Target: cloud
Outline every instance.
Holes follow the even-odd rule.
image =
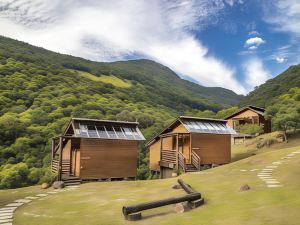
[[[252,50],[258,49],[257,48],[257,46],[251,46],[247,49]]]
[[[285,58],[281,57],[276,57],[276,61],[279,63],[283,63],[285,60]]]
[[[265,40],[261,39],[263,38],[257,37],[254,37],[247,39],[245,43],[246,48],[247,47],[251,46],[250,47],[254,46],[256,47],[260,46],[260,45],[265,43]]]
[[[250,36],[257,36],[261,34],[257,31],[255,30],[254,30],[252,31],[251,31],[247,34]]]
[[[245,81],[248,86],[248,91],[253,90],[254,87],[258,86],[263,83],[271,77],[270,72],[264,68],[262,61],[257,57],[255,57],[249,59],[243,63],[243,68],[245,76]]]
[[[210,55],[209,50],[199,39],[194,37],[191,31],[204,29],[208,24],[217,23],[219,13],[223,10],[236,2],[241,3],[240,1],[205,0],[201,1],[193,0],[162,0],[152,1],[132,0],[106,1],[88,0],[84,1],[76,0],[51,0],[5,0],[0,2],[0,34],[6,36],[25,41],[38,46],[62,53],[65,53],[98,61],[105,61],[124,60],[133,55],[142,55],[147,58],[155,60],[169,67],[182,76],[188,77],[205,86],[220,86],[231,89],[240,94],[246,93],[246,89],[241,85],[235,77],[235,70],[219,59]]]

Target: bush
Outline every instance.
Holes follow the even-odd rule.
[[[246,134],[250,134],[253,135],[258,133],[261,134],[264,132],[263,127],[263,125],[253,124],[245,124],[243,125],[237,125],[236,130],[240,133]]]

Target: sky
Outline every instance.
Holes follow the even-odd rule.
[[[150,59],[167,66],[183,78],[204,86],[215,87],[222,87],[230,89],[239,94],[247,94],[256,87],[287,69],[291,65],[300,64],[300,0],[130,0],[14,0],[0,0],[0,35],[6,36],[57,52],[105,62],[145,58]]]

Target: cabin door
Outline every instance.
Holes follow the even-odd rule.
[[[73,148],[71,152],[71,174],[74,175],[75,175],[76,161],[76,151],[78,150]]]

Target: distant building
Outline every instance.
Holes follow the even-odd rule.
[[[201,118],[180,116],[160,133],[146,144],[150,152],[150,170],[153,171],[160,172],[161,178],[165,178],[170,177],[174,169],[176,170],[180,169],[184,172],[188,172],[197,171],[206,166],[225,164],[231,162],[231,135],[236,133],[231,127],[227,126],[225,120],[221,120]]]
[[[138,128],[138,122],[127,122],[89,119],[77,118],[73,118],[69,123],[64,133],[60,136],[53,138],[52,147],[52,170],[58,173],[58,180],[63,180],[68,183],[77,182],[84,180],[119,179],[128,178],[134,178],[137,176],[138,142],[146,140]]]
[[[245,107],[236,112],[231,115],[226,117],[225,120],[227,120],[227,124],[234,129],[236,129],[237,125],[252,124],[263,125],[264,131],[264,133],[268,133],[271,132],[271,121],[264,118],[265,109],[250,105],[250,106]]]

